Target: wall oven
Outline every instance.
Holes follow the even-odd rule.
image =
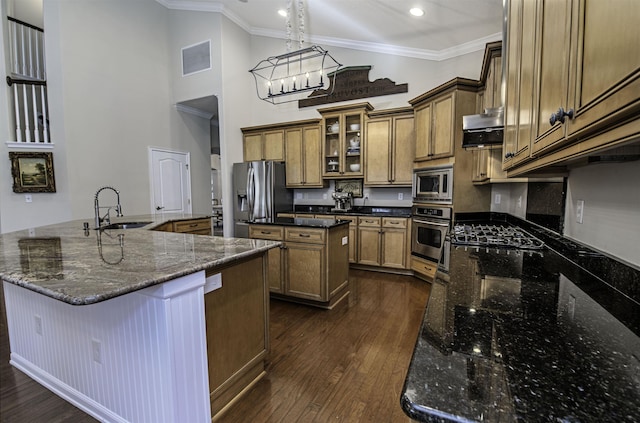
[[[441,167],[433,167],[414,170],[412,189],[413,193],[413,202],[429,203],[434,202],[440,204],[452,204],[453,180],[453,166],[443,166]]]
[[[448,271],[449,263],[449,241],[447,237],[451,226],[451,217],[452,211],[450,207],[444,207],[429,205],[414,204],[412,208],[412,255],[438,263],[441,270]]]

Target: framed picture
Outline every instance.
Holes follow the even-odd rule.
[[[363,195],[363,179],[350,179],[348,180],[335,180],[335,187],[336,191],[340,190],[346,192],[351,192],[354,198],[361,198]]]
[[[9,156],[12,164],[13,188],[13,192],[18,193],[31,193],[56,192],[53,165],[53,154],[46,152],[9,152]]]

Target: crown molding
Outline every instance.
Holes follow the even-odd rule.
[[[502,33],[497,33],[462,44],[441,50],[418,49],[386,44],[318,36],[308,36],[307,43],[325,45],[343,48],[385,54],[435,61],[442,61],[477,51],[484,50],[487,43],[495,41],[502,40]],[[262,28],[251,27],[248,23],[219,3],[215,2],[205,2],[193,0],[155,0],[170,10],[199,11],[220,13],[242,28],[251,35],[287,40],[286,32]]]

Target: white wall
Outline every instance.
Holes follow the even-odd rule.
[[[260,60],[286,52],[285,40],[262,37],[252,37],[250,66],[244,70],[246,83],[251,85],[251,97],[249,103],[251,115],[245,117],[247,126],[321,117],[315,109],[353,103],[368,102],[376,109],[384,109],[409,106],[408,100],[412,99],[456,77],[479,79],[484,51],[478,51],[440,62],[410,58],[386,54],[372,53],[356,50],[329,46],[325,46],[334,59],[344,66],[372,66],[369,76],[370,81],[382,78],[389,78],[397,84],[408,83],[408,93],[396,94],[355,100],[348,102],[335,103],[298,109],[297,102],[274,105],[258,98],[256,93],[254,79],[247,70],[254,67]]]
[[[507,213],[522,219],[525,219],[527,206],[527,183],[523,182],[517,183],[501,183],[493,184],[491,188],[491,204],[490,209],[492,212]],[[497,196],[499,196],[499,203],[497,203]]]
[[[638,245],[640,234],[640,161],[626,163],[594,164],[571,170],[568,180],[566,209],[564,226],[566,236],[640,267],[640,249]],[[576,205],[578,200],[584,200],[583,224],[576,223]]]

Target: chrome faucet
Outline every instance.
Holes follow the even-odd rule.
[[[100,229],[103,222],[106,222],[106,224],[110,224],[110,217],[109,213],[112,208],[115,208],[118,217],[123,217],[120,201],[119,191],[114,188],[110,186],[104,186],[99,189],[96,193],[94,199],[95,221],[95,229]],[[99,202],[99,193],[104,190],[109,189],[115,192],[117,199],[117,206],[112,206],[100,207]],[[100,217],[100,208],[107,208],[106,214],[102,217]]]

